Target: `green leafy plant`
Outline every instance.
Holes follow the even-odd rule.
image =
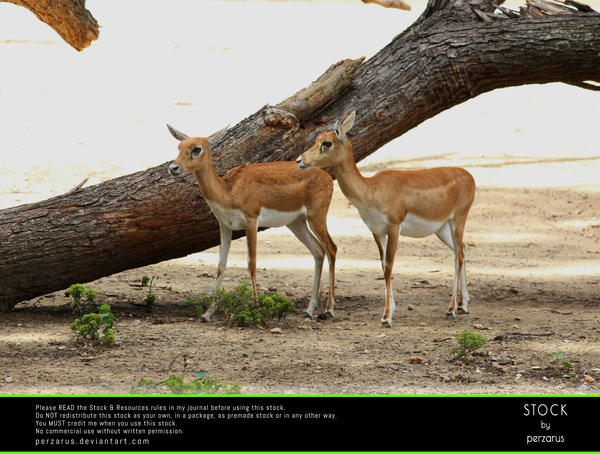
[[[73,313],[81,314],[82,312],[81,302],[84,297],[89,304],[87,309],[95,302],[97,295],[97,291],[90,289],[85,288],[82,284],[73,284],[67,289],[66,295],[71,297],[73,301],[72,306]]]
[[[152,293],[148,293],[144,300],[148,308],[152,308],[154,304],[156,299],[156,295]]]
[[[219,307],[223,309],[225,313],[236,326],[255,326],[264,324],[268,320],[274,318],[283,319],[294,307],[294,303],[288,299],[277,293],[269,296],[262,294],[258,294],[258,300],[254,301],[251,288],[250,283],[246,281],[232,291],[221,292],[217,295]]]
[[[147,277],[149,276],[144,276],[141,281],[142,282],[142,286],[148,286],[148,292],[145,298],[144,299],[144,303],[145,301],[147,307],[150,309],[153,307],[157,297],[153,292],[152,294],[152,286],[155,279],[155,277],[149,278]]]
[[[564,369],[572,372],[568,372],[569,374],[573,374],[575,373],[570,370],[572,369],[572,365],[570,362],[562,360],[564,356],[564,352],[553,352],[545,355],[545,356],[553,358],[553,362],[557,371],[563,369]]]
[[[294,303],[290,300],[284,297],[278,293],[273,294],[273,295],[265,297],[265,304],[270,305],[273,316],[279,319],[285,318],[290,311],[294,309]]]
[[[204,295],[204,296],[196,298],[187,298],[186,301],[178,303],[179,306],[186,307],[193,307],[197,316],[201,316],[206,310],[209,306],[212,300],[212,296],[208,295]],[[220,289],[217,292],[217,298],[219,298],[222,292]]]
[[[131,394],[150,393],[156,393],[163,394],[167,393],[176,394],[239,394],[241,391],[241,385],[237,382],[231,385],[221,383],[216,379],[207,376],[207,371],[200,371],[195,374],[195,379],[187,383],[181,376],[172,376],[165,380],[156,383],[151,380],[142,380],[131,388]]]
[[[232,291],[225,291],[218,289],[215,296],[217,303],[217,307],[222,310],[235,326],[254,326],[261,325],[274,318],[281,319],[285,317],[294,307],[294,303],[280,294],[276,293],[271,295],[259,294],[257,302],[254,302],[250,283],[246,281]],[[202,315],[210,305],[213,299],[212,295],[205,295],[198,298],[189,298],[184,302],[178,304],[181,306],[194,306],[198,316]]]
[[[456,335],[455,336],[459,345],[453,349],[449,352],[454,355],[456,359],[465,360],[467,359],[468,355],[485,345],[486,341],[484,337],[478,334],[476,334],[470,331],[465,331]]]
[[[76,338],[84,342],[90,342],[93,344],[101,344],[110,346],[115,344],[114,325],[114,316],[109,305],[105,304],[99,307],[98,313],[90,313],[86,314],[80,319],[75,319],[71,326]]]

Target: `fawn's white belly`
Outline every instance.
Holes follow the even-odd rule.
[[[419,238],[425,237],[437,232],[447,221],[431,221],[415,216],[409,212],[400,226],[400,234],[404,236]],[[367,225],[371,232],[379,236],[387,234],[387,226],[388,222],[387,215],[376,208],[363,206],[354,200],[350,199],[350,202],[355,205],[363,222]]]
[[[419,238],[425,237],[438,232],[447,221],[448,220],[440,221],[431,221],[420,218],[410,213],[408,213],[405,218],[400,227],[400,234],[404,236]]]
[[[300,210],[289,212],[280,211],[266,208],[263,207],[258,218],[258,227],[276,227],[285,226],[291,223],[299,217],[302,216],[306,216],[306,208],[302,207]]]
[[[227,227],[232,230],[241,230],[245,229],[245,217],[242,211],[238,209],[225,208],[216,203],[207,200],[207,203],[215,216],[219,221],[223,225]]]
[[[371,232],[379,236],[387,234],[387,216],[380,211],[374,208],[360,208],[355,204],[357,206],[360,217],[367,226]]]
[[[387,215],[373,207],[365,206],[355,199],[349,198],[349,200],[357,209],[360,217],[372,233],[378,236],[387,235]]]
[[[288,225],[300,216],[306,216],[306,209],[304,206],[299,210],[287,212],[270,209],[262,207],[257,221],[258,227],[278,227]],[[245,217],[242,211],[238,209],[225,208],[216,203],[207,200],[208,205],[221,224],[225,225],[232,230],[241,230],[245,229]]]

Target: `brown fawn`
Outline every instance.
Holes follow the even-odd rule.
[[[458,303],[458,313],[468,313],[469,295],[466,286],[464,259],[463,235],[468,213],[474,199],[476,187],[473,177],[465,169],[454,167],[442,167],[423,170],[384,170],[369,178],[363,177],[357,168],[347,133],[355,123],[355,111],[342,122],[337,120],[332,131],[319,134],[314,145],[296,160],[301,169],[332,167],[342,192],[357,209],[361,218],[371,231],[378,247],[386,285],[385,306],[381,322],[383,327],[391,327],[395,304],[391,282],[392,271],[397,248],[399,235],[420,238],[434,234],[455,253],[455,271],[451,301],[446,317],[455,317],[457,310],[457,295],[460,286],[461,297]]]
[[[220,254],[215,289],[211,304],[202,317],[202,321],[209,321],[216,307],[215,298],[224,276],[233,230],[245,230],[247,240],[248,268],[251,280],[254,300],[258,296],[256,284],[256,256],[257,228],[262,227],[272,227],[287,226],[291,231],[311,252],[314,258],[314,275],[312,293],[305,315],[312,316],[317,303],[323,264],[325,254],[329,264],[329,292],[325,315],[334,316],[334,290],[336,247],[328,232],[326,220],[333,190],[333,182],[331,176],[321,169],[303,171],[293,162],[277,162],[246,164],[233,168],[222,178],[216,173],[211,156],[211,148],[225,135],[225,129],[207,138],[196,137],[191,138],[168,125],[169,132],[179,141],[179,155],[169,167],[170,174],[177,176],[184,171],[194,174],[203,196],[220,224]]]

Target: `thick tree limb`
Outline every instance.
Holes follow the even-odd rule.
[[[472,6],[487,14],[495,14],[496,8],[491,3],[457,0],[431,0],[423,15],[409,28],[373,57],[358,66],[350,83],[302,115],[277,107],[298,121],[287,126],[268,122],[268,105],[230,129],[214,151],[215,165],[221,174],[241,163],[294,159],[312,144],[317,134],[332,127],[335,119],[357,109],[357,120],[351,134],[356,159],[360,160],[386,143],[440,112],[490,90],[522,84],[600,80],[600,17],[595,14],[553,15],[536,18],[522,17],[484,22],[471,10]],[[0,210],[0,308],[9,309],[20,301],[65,288],[74,282],[87,282],[103,276],[199,251],[218,244],[217,224],[192,178],[178,179],[168,176],[166,164],[38,203]],[[192,134],[206,135],[211,131],[188,131]]]
[[[79,52],[89,46],[91,42],[97,39],[99,34],[99,28],[98,24],[92,15],[85,7],[85,0],[0,0],[9,2],[26,8],[31,11],[37,16],[39,20],[47,24],[52,28],[69,44]]]

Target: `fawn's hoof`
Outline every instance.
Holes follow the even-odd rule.
[[[333,319],[334,317],[334,315],[330,312],[324,312],[320,314],[319,314],[318,318],[321,320]]]
[[[392,323],[391,320],[382,320],[381,323],[381,327],[384,328],[390,328],[392,327]]]
[[[448,319],[455,319],[456,317],[456,316],[455,312],[448,311],[445,315],[445,318]]]
[[[461,315],[468,314],[469,312],[463,308],[458,308],[457,310],[457,314]]]

